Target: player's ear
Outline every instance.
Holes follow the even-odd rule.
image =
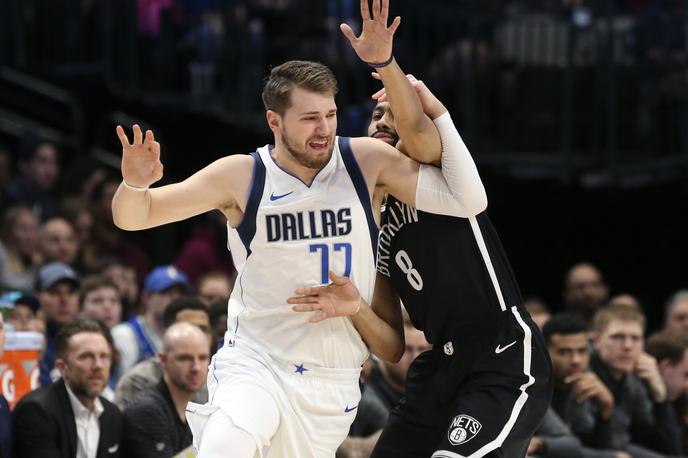
[[[281,116],[276,112],[272,110],[268,110],[266,113],[266,117],[268,124],[269,128],[275,133],[281,131]]]

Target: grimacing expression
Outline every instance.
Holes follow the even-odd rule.
[[[310,169],[319,170],[327,164],[333,151],[337,125],[337,108],[332,95],[312,92],[296,87],[291,92],[291,105],[282,116],[276,114],[279,120],[279,135],[288,153],[300,165]]]
[[[69,340],[69,345],[65,359],[58,358],[56,364],[63,378],[75,395],[94,399],[101,394],[107,383],[110,375],[112,352],[110,347],[104,336],[98,333],[88,332],[80,332],[72,336]]]
[[[593,338],[593,344],[601,359],[609,368],[614,376],[614,372],[618,375],[631,372],[634,368],[643,349],[643,329],[641,324],[633,321],[617,320],[612,320],[607,327]]]
[[[588,337],[587,333],[580,333],[576,334],[553,334],[550,338],[548,345],[548,349],[552,363],[554,379],[558,383],[562,383],[565,378],[574,374],[584,372],[588,367],[589,361]]]
[[[396,130],[394,117],[389,102],[382,102],[377,104],[372,113],[371,121],[368,127],[368,136],[379,139],[392,146],[395,146],[400,139]]]

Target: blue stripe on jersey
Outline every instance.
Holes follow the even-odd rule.
[[[353,154],[350,143],[350,138],[346,137],[339,137],[339,148],[346,168],[353,183],[362,206],[365,212],[369,230],[374,258],[372,259],[377,259],[378,233],[378,228],[374,219],[369,192],[364,178],[359,166]]]
[[[250,188],[250,192],[243,218],[241,222],[236,229],[246,249],[247,257],[251,255],[250,245],[256,231],[256,215],[262,196],[265,182],[266,170],[261,158],[257,152],[249,154],[254,158],[254,165],[252,181]]]

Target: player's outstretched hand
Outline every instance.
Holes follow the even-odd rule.
[[[336,275],[330,271],[329,276],[332,283],[325,286],[300,288],[294,291],[298,296],[289,298],[287,302],[294,305],[293,310],[297,312],[311,312],[315,311],[319,312],[312,317],[309,321],[312,323],[316,323],[332,317],[341,317],[355,315],[360,309],[361,301],[361,297],[358,291],[349,278]]]
[[[389,0],[372,0],[372,15],[369,6],[369,0],[361,0],[360,5],[362,21],[362,31],[358,38],[348,24],[340,24],[340,29],[349,41],[352,47],[361,60],[367,63],[379,63],[386,62],[392,54],[393,44],[393,36],[400,24],[401,19],[398,15],[389,27],[387,26],[389,14]]]
[[[118,125],[116,131],[118,137],[122,145],[122,159],[121,168],[123,179],[128,185],[136,187],[145,188],[158,181],[163,177],[163,166],[160,160],[160,145],[154,138],[153,132],[149,130],[145,132],[145,139],[140,126],[135,124],[133,127],[133,143],[129,144],[129,139],[122,126]]]
[[[432,119],[439,117],[442,114],[448,110],[446,108],[442,103],[429,89],[422,80],[418,80],[413,74],[406,74],[407,78],[416,92],[421,103],[424,113]],[[372,95],[372,99],[379,103],[387,101],[387,94],[384,87]],[[381,80],[381,76],[376,72],[372,72],[371,74],[374,79]]]

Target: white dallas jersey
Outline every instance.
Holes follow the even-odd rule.
[[[359,368],[367,356],[367,348],[349,318],[331,318],[315,324],[307,322],[315,314],[294,312],[286,301],[300,287],[329,284],[328,271],[349,277],[365,300],[371,301],[374,284],[378,229],[373,216],[368,188],[351,150],[349,138],[336,137],[333,153],[327,165],[318,172],[310,186],[279,167],[271,156],[270,147],[266,146],[254,153],[254,174],[243,220],[237,228],[229,228],[229,245],[238,275],[228,306],[228,345],[243,343],[257,347],[271,356],[287,361],[332,368]]]

